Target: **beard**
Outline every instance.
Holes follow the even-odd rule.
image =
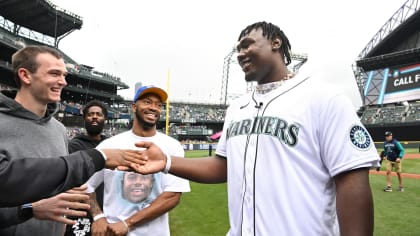
[[[141,112],[136,109],[135,115],[138,123],[140,125],[146,130],[148,130],[153,129],[156,125],[157,121],[152,123],[153,122],[148,122],[143,119],[140,114],[140,113]]]
[[[97,125],[92,125],[91,123],[87,122],[85,122],[85,128],[88,134],[94,136],[92,135],[97,135],[101,133],[103,130],[105,121],[97,121]]]
[[[268,65],[253,65],[252,66],[248,72],[246,73],[245,74],[245,81],[248,82],[257,82],[257,84],[261,84],[266,83],[268,82],[264,81],[273,76],[273,71],[274,73],[272,66]]]
[[[245,81],[248,82],[256,81],[256,74],[254,72],[250,72],[250,73],[245,74]]]
[[[259,71],[255,70],[253,66],[246,74],[245,72],[245,81],[248,82],[257,82],[257,83],[262,79],[263,75],[261,70]]]

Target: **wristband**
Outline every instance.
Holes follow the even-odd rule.
[[[171,156],[167,154],[166,157],[166,162],[164,170],[162,172],[166,174],[169,172],[171,165]]]
[[[127,234],[129,231],[129,227],[126,221],[124,220],[122,220],[123,224],[125,225],[127,229]]]
[[[104,213],[100,213],[102,214],[99,214],[93,217],[93,220],[94,222],[97,221],[97,220],[105,217]]]

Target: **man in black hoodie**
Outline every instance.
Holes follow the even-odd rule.
[[[84,124],[86,130],[86,134],[80,134],[75,137],[69,141],[69,152],[72,153],[80,150],[84,150],[94,148],[102,141],[107,138],[104,134],[102,134],[107,116],[107,109],[104,103],[100,101],[96,100],[92,100],[86,104],[83,110],[83,114]],[[90,230],[92,218],[88,213],[88,217],[82,217],[73,219],[77,222],[73,225],[67,225],[65,234],[66,236],[79,235],[82,230],[85,236],[91,235]],[[104,194],[103,183],[96,190],[96,198],[102,210],[103,198],[103,192]]]
[[[93,100],[88,102],[83,109],[83,113],[84,125],[86,130],[86,134],[82,134],[78,135],[69,141],[69,152],[72,153],[78,151],[96,147],[100,142],[107,138],[102,132],[103,132],[104,127],[107,116],[107,109],[104,103],[97,100]]]

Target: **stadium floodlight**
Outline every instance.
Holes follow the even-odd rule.
[[[235,46],[233,46],[230,52],[225,56],[224,61],[223,67],[222,82],[221,92],[220,103],[222,105],[226,105],[227,101],[228,81],[230,68],[230,64],[233,63],[238,63],[232,59],[233,56],[237,51]]]
[[[293,53],[292,51],[291,56],[292,61],[288,66],[288,68],[291,72],[296,73],[297,73],[300,68],[308,59],[308,55],[305,53]]]

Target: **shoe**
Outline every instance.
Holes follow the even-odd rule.
[[[386,192],[392,192],[392,187],[391,186],[387,186],[384,190]]]
[[[404,188],[403,187],[399,187],[397,191],[402,192],[404,192]]]

